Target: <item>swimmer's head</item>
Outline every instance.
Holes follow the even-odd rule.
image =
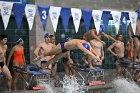
[[[66,42],[72,40],[72,38],[71,37],[67,37],[65,40]]]
[[[16,43],[18,44],[22,42],[24,42],[22,38],[18,37],[17,39],[16,37]]]
[[[50,32],[49,34],[48,32],[44,34],[44,38],[50,38]]]

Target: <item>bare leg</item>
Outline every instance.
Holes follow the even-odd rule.
[[[7,85],[10,92],[11,90],[12,78],[11,74],[7,66],[5,64],[2,69],[2,70],[6,76],[7,81]]]
[[[43,68],[49,65],[50,64],[52,64],[58,60],[63,57],[68,53],[66,52],[64,53],[60,53],[56,55],[51,59],[42,66]]]
[[[14,72],[13,79],[13,90],[16,90],[16,85],[19,75],[17,72]]]
[[[139,40],[136,38],[135,37],[133,41],[134,43],[134,53],[133,51],[134,55],[134,64],[136,64],[136,60],[139,50]]]
[[[70,74],[70,73],[69,69],[68,64],[64,64],[64,67],[66,75],[69,76]]]
[[[56,64],[52,66],[52,76],[55,76],[57,71],[57,64]]]

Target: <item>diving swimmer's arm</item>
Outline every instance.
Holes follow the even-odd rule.
[[[93,37],[97,40],[105,45],[105,42],[100,39],[95,33],[96,32],[92,31],[90,33],[92,37]]]
[[[131,38],[132,40],[131,28],[131,24],[130,22],[127,30],[130,40]]]
[[[111,36],[106,34],[103,32],[101,32],[102,36],[106,37],[104,38],[108,38],[108,39],[113,41],[116,42],[117,40],[112,37]]]
[[[81,43],[78,43],[77,47],[84,52],[89,55],[95,58],[99,61],[101,61],[97,55],[95,55],[91,52],[85,48],[83,46]]]

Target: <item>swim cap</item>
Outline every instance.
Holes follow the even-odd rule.
[[[90,50],[90,46],[86,43],[81,44],[88,50]]]
[[[45,32],[44,38],[50,38],[50,34],[47,32],[46,34]]]
[[[71,39],[73,38],[69,37],[64,40],[68,41],[73,40]]]
[[[17,38],[16,41],[18,43],[24,40],[21,38]]]

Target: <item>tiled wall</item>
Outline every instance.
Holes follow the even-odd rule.
[[[80,25],[79,30],[76,34],[73,23],[72,19],[72,17],[69,21],[68,29],[66,33],[64,31],[61,19],[59,19],[59,23],[57,28],[57,32],[55,33],[56,39],[56,43],[58,43],[64,41],[64,38],[67,37],[77,38],[82,39],[83,35],[85,32],[85,27],[83,21],[84,20],[81,20],[81,24]],[[108,52],[105,50],[109,47],[108,46],[113,42],[103,37],[102,40],[104,40],[106,43],[105,47],[104,45],[105,56],[105,60],[103,62],[103,67],[106,68],[115,68],[115,65],[113,56]],[[82,60],[81,60],[84,55],[82,54],[84,53],[79,50],[74,50],[72,54],[72,57],[75,63],[77,62],[82,64]],[[114,37],[115,37],[116,33],[115,35],[115,30],[114,23],[111,19],[109,22],[108,31],[104,33],[106,33]],[[62,63],[64,62],[59,62],[58,67],[58,71],[62,71],[63,69]],[[124,39],[125,45],[128,39],[127,33],[125,33],[127,32],[123,33],[124,37]],[[93,19],[91,22],[90,29],[95,28],[94,25]],[[121,30],[121,24],[120,26],[120,32]]]

